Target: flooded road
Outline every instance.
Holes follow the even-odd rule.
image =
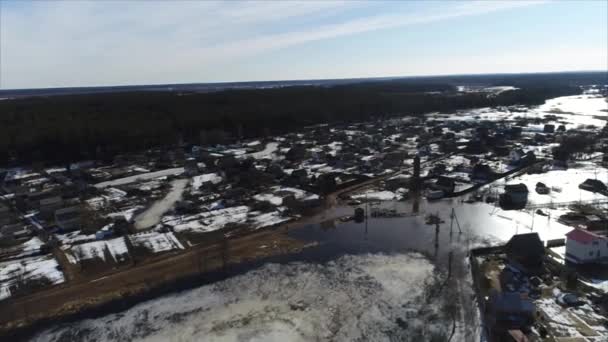
[[[140,214],[135,219],[135,228],[139,230],[150,228],[159,223],[162,216],[174,206],[176,202],[180,200],[189,180],[185,179],[177,179],[172,182],[172,189],[164,198],[156,202],[149,208]]]

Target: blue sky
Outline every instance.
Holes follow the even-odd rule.
[[[269,80],[457,74],[595,70],[608,70],[608,1],[522,1],[518,0],[465,2],[455,1],[301,1],[220,2],[208,1],[22,1],[1,0],[0,26],[0,88],[18,88]]]

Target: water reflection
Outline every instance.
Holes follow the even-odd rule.
[[[538,215],[535,208],[520,210],[503,210],[493,204],[481,203],[465,203],[462,198],[445,199],[438,201],[428,201],[422,198],[415,197],[405,201],[388,201],[375,204],[374,208],[412,214],[412,216],[394,218],[368,217],[363,223],[347,222],[334,222],[331,229],[327,229],[328,224],[309,225],[289,233],[294,237],[321,242],[319,246],[306,252],[308,258],[314,259],[345,254],[384,252],[389,253],[399,253],[409,251],[416,251],[424,254],[435,260],[440,267],[445,267],[455,251],[460,255],[466,255],[471,248],[504,243],[514,235],[533,231],[538,233],[543,240],[563,238],[572,228],[557,222],[557,218],[569,210],[565,208],[543,208],[543,215]],[[589,168],[554,171],[540,175],[523,175],[506,182],[520,182],[533,185],[540,179],[552,185],[560,185],[562,190],[551,195],[540,195],[530,191],[530,204],[541,205],[562,202],[572,198],[572,194],[579,192],[578,185],[588,174]],[[329,211],[327,217],[336,217],[347,214],[352,215],[354,207],[340,206]],[[579,196],[584,199],[607,199],[601,195],[586,192]],[[437,215],[441,223],[428,225],[425,218],[430,214]],[[602,169],[600,174],[605,176],[606,170]]]

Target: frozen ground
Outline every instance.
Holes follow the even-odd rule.
[[[273,155],[275,151],[276,153],[278,147],[278,143],[274,142],[271,142],[266,145],[264,150],[261,151],[248,154],[245,156],[252,157],[255,159],[273,158]]]
[[[146,233],[141,233],[133,235],[129,235],[128,237],[132,244],[136,247],[140,246],[145,248],[153,253],[157,253],[171,250],[176,249],[184,249],[183,245],[179,242],[173,233],[170,232],[168,233],[148,232]]]
[[[291,220],[293,217],[285,217],[280,214],[279,209],[267,213],[263,213],[256,211],[250,211],[250,208],[246,206],[237,206],[205,212],[193,215],[185,216],[168,215],[162,218],[163,225],[171,226],[175,232],[183,232],[188,231],[201,233],[214,231],[225,228],[230,225],[244,225],[253,229],[257,229],[274,225]]]
[[[128,250],[123,237],[100,241],[95,241],[77,245],[75,245],[68,249],[66,249],[66,256],[71,263],[76,264],[81,260],[98,259],[105,261],[121,262],[125,260],[128,255]],[[112,260],[106,260],[108,253]]]
[[[423,289],[434,269],[430,262],[417,254],[368,254],[357,256],[347,255],[325,264],[302,263],[270,264],[242,275],[209,285],[143,303],[119,314],[113,314],[94,320],[85,320],[49,329],[34,337],[33,341],[203,341],[429,341],[432,334],[441,335],[452,325],[438,319],[430,321],[426,315],[437,303],[422,304]]]
[[[274,186],[269,189],[269,192],[255,195],[254,198],[259,201],[265,201],[270,203],[274,205],[282,205],[285,197],[293,195],[295,199],[300,200],[315,200],[319,198],[319,196],[315,194],[309,193],[303,190],[297,188],[289,187]]]
[[[59,270],[57,261],[51,256],[40,256],[0,263],[0,301],[11,296],[11,287],[31,281],[43,280],[47,281],[51,284],[58,284],[64,282],[64,278],[63,273]]]
[[[116,186],[129,184],[131,183],[154,179],[158,178],[163,177],[182,174],[184,170],[183,166],[178,168],[169,169],[153,172],[145,173],[123,178],[113,180],[100,183],[93,185],[98,188],[103,188],[111,186]]]
[[[215,173],[209,173],[207,174],[199,175],[192,178],[191,188],[191,192],[194,193],[200,193],[199,188],[205,183],[211,182],[211,183],[215,184],[219,183],[223,180],[221,176],[219,174]]]
[[[380,191],[371,190],[358,194],[350,196],[355,199],[370,200],[388,201],[391,200],[399,199],[401,196],[391,191],[386,190]]]

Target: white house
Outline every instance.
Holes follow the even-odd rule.
[[[590,231],[581,229],[575,229],[566,234],[567,239],[566,246],[566,260],[578,264],[598,262],[608,260],[608,238],[594,233]]]

